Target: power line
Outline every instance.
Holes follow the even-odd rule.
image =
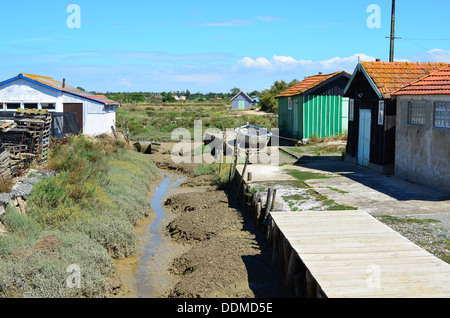
[[[424,41],[450,41],[450,38],[433,39],[427,38],[429,39],[423,38],[404,38],[402,39],[407,40]]]

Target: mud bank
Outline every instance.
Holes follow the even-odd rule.
[[[118,262],[125,291],[120,297],[211,298],[264,298],[290,297],[284,293],[284,279],[278,271],[271,266],[271,248],[265,245],[265,240],[255,227],[253,220],[247,218],[245,212],[233,205],[234,199],[222,190],[218,190],[214,184],[212,176],[193,176],[197,164],[174,164],[170,159],[170,144],[162,145],[160,152],[150,155],[163,174],[180,174],[184,180],[177,189],[166,193],[163,198],[165,215],[160,225],[159,248],[144,247],[156,237],[149,237],[149,230],[158,216],[156,212],[140,226],[136,229],[140,242],[139,252],[134,257]],[[152,279],[154,286],[148,286],[143,266],[155,273]],[[158,282],[159,277],[165,282]]]

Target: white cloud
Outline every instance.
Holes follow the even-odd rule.
[[[272,63],[268,60],[265,58],[260,57],[255,59],[253,59],[249,57],[244,57],[242,60],[238,61],[238,65],[241,65],[247,68],[262,69],[269,69],[272,67]]]
[[[352,72],[359,60],[362,61],[372,61],[376,59],[365,54],[355,54],[348,57],[336,57],[326,60],[315,61],[302,59],[298,60],[290,56],[279,56],[275,55],[269,60],[263,57],[253,58],[249,57],[245,57],[238,61],[237,64],[238,68],[244,68],[268,72],[297,72],[299,73],[311,71],[333,72],[341,70]]]
[[[280,18],[271,16],[256,16],[255,19],[264,21],[265,22],[276,22],[281,20]]]
[[[248,25],[253,23],[253,21],[252,20],[244,19],[238,20],[240,19],[235,19],[237,20],[231,20],[219,22],[210,22],[196,23],[192,24],[198,26],[213,27],[232,27]]]
[[[420,62],[437,62],[450,63],[450,51],[448,51],[441,49],[433,49],[428,51],[427,51],[420,54],[414,57],[414,60]]]

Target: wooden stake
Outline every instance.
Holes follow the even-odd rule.
[[[235,201],[236,204],[237,202],[239,197],[239,193],[241,186],[244,181],[245,171],[246,173],[247,166],[249,159],[249,152],[247,151],[246,155],[246,159],[243,170],[241,177],[241,180],[237,190]]]
[[[273,195],[271,205],[270,211],[273,211],[274,209],[275,202],[276,198],[276,194],[277,190],[275,188],[273,191]]]

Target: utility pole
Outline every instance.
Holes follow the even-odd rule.
[[[392,0],[392,8],[391,23],[391,27],[390,46],[390,53],[389,62],[394,62],[394,51],[395,33],[395,0]]]

